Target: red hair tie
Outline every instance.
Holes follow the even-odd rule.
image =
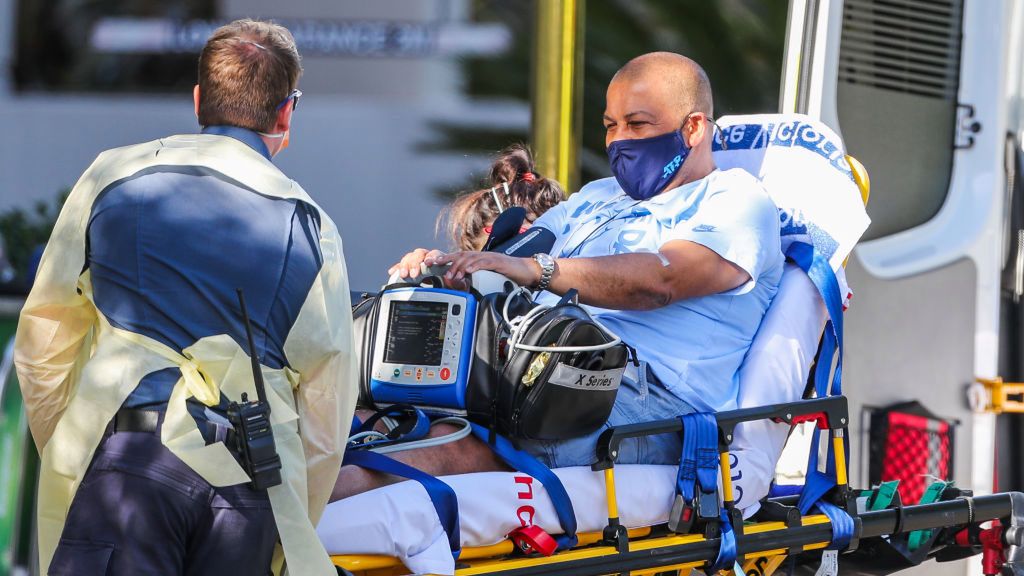
[[[532,172],[526,172],[521,175],[520,179],[523,181],[528,182],[534,182],[536,177],[535,176]]]
[[[487,234],[491,234],[493,227],[491,226],[486,226],[483,228],[483,232]],[[529,226],[524,225],[519,229],[519,233],[521,234],[529,230]]]

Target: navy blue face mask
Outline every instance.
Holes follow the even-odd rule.
[[[691,150],[683,139],[680,128],[668,133],[650,138],[614,141],[606,148],[612,173],[625,193],[635,200],[646,200],[660,193],[671,182],[682,166]]]

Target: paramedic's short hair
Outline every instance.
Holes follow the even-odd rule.
[[[292,34],[282,26],[269,22],[245,19],[232,22],[215,30],[206,43],[199,58],[198,75],[200,98],[198,117],[201,126],[230,125],[258,131],[270,131],[276,120],[278,105],[285,100],[296,86],[302,71],[299,55]]]

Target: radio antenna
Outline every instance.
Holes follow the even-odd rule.
[[[268,414],[269,412],[269,405],[266,394],[264,381],[261,367],[257,358],[252,329],[242,289],[238,288],[236,290],[246,333],[255,387],[259,401],[267,404]]]

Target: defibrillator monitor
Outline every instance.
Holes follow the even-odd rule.
[[[409,286],[385,290],[380,299],[370,383],[374,401],[382,403],[403,403],[441,408],[452,413],[465,413],[465,392],[473,350],[477,302],[468,293],[445,289]]]

